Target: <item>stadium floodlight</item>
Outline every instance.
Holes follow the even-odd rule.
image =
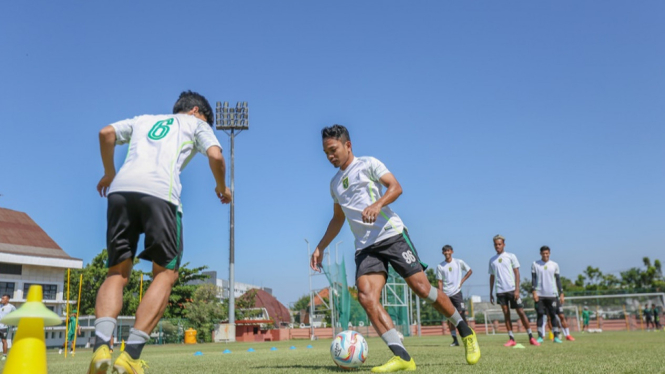
[[[230,233],[229,240],[230,244],[229,255],[229,324],[235,325],[235,281],[234,266],[235,260],[234,256],[235,250],[234,232],[235,226],[235,217],[234,212],[235,208],[234,187],[234,158],[235,136],[244,130],[249,130],[248,102],[237,102],[235,109],[229,107],[229,102],[225,101],[224,103],[216,102],[216,128],[225,132],[230,138],[230,153],[231,157],[230,164],[230,189],[232,197],[230,205],[230,222],[229,229]],[[235,337],[231,338],[235,341]]]

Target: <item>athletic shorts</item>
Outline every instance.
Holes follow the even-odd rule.
[[[108,258],[107,267],[112,267],[126,260],[135,258],[140,234],[145,234],[145,248],[137,257],[153,262],[158,265],[173,270],[178,270],[183,252],[183,240],[181,214],[176,206],[162,199],[145,194],[133,192],[116,192],[108,195],[107,226],[107,242]]]
[[[543,315],[550,315],[550,312],[557,314],[558,312],[558,301],[556,297],[540,297],[538,302],[536,304],[536,310],[538,314]]]
[[[510,291],[512,292],[498,293],[497,296],[497,301],[499,305],[509,305],[511,309],[523,309],[523,304],[521,298],[520,298],[516,300],[514,296],[514,291]]]
[[[556,310],[556,314],[559,315],[564,314],[563,307],[563,305],[559,302],[557,302]]]
[[[459,313],[463,313],[465,310],[465,305],[464,305],[462,292],[461,291],[451,296],[449,296],[449,298],[453,305]]]
[[[426,269],[427,265],[421,262],[406,230],[401,234],[388,238],[356,252],[355,256],[356,268],[356,280],[361,276],[369,273],[378,272],[383,272],[387,277],[388,271],[388,264],[390,264],[401,277],[405,278]]]
[[[0,328],[0,340],[6,340],[8,335],[8,328]]]
[[[68,333],[67,337],[67,341],[69,342],[73,342],[75,339],[75,333],[71,332],[73,333]]]

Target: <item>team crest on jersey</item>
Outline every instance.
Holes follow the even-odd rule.
[[[544,266],[544,270],[547,270],[547,266]]]
[[[502,259],[501,258],[497,260],[499,261],[497,262],[502,263]]]
[[[449,271],[452,272],[452,267],[449,267]]]
[[[349,183],[348,176],[347,177],[343,179],[343,188],[346,189],[349,187]]]

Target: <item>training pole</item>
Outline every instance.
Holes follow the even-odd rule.
[[[143,283],[143,274],[141,274],[140,279],[140,290],[139,301],[140,303],[142,299],[143,285],[142,287]]]
[[[78,335],[76,330],[79,325],[80,305],[81,294],[82,286],[82,274],[80,274],[79,289],[76,313],[76,324],[74,329],[75,333],[73,344],[73,351],[75,354],[77,335]]]
[[[65,338],[64,357],[67,358],[68,341],[68,337],[69,315],[69,310],[70,288],[70,269],[67,269],[67,290],[66,311],[66,315],[65,319],[66,325]]]

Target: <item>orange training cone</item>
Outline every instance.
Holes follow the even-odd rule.
[[[32,285],[29,290],[26,303],[17,310],[4,317],[0,322],[9,325],[19,325],[2,374],[47,374],[46,349],[44,335],[44,326],[51,326],[60,325],[62,322],[59,316],[46,308],[42,302],[42,287],[38,285]]]

